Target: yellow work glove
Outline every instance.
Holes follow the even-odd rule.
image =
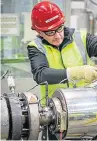
[[[87,82],[90,82],[88,83],[92,82],[92,81],[97,79],[97,66],[83,65],[85,66],[76,66],[71,68],[67,68],[67,76],[69,80],[77,80],[84,79],[86,83]]]

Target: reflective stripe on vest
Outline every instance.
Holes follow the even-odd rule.
[[[41,50],[39,51],[46,55],[46,50],[43,46],[41,39],[37,37],[37,38],[34,39],[34,41],[37,46],[38,50]]]
[[[74,40],[76,43],[81,55],[83,60],[83,64],[86,65],[87,63],[87,55],[86,50],[82,41],[80,32],[76,32],[76,34],[74,34]]]
[[[92,64],[89,62],[91,62],[89,58],[87,53],[86,52],[86,48],[85,44],[86,40],[86,33],[81,32],[81,35],[80,32],[75,32],[73,36],[74,41],[73,42],[69,44],[64,47],[63,48],[61,52],[57,49],[56,49],[49,45],[44,45],[41,40],[40,38],[37,38],[28,45],[34,46],[44,54],[46,55],[49,65],[50,68],[61,69],[62,69],[75,66],[79,65]],[[68,86],[65,84],[52,84],[54,85],[49,85],[48,88],[49,97],[53,97],[52,96],[54,92],[57,88],[65,88]],[[43,106],[45,103],[45,99],[43,99],[45,97],[46,90],[44,85],[41,85],[41,97],[43,100],[42,101]],[[78,81],[77,86],[84,86],[85,84],[84,80],[83,80],[79,82]],[[73,84],[74,83],[70,84],[70,87],[74,86],[73,85]],[[85,37],[82,39],[84,33]],[[69,60],[70,58],[71,56],[71,60]],[[78,58],[79,56],[79,60]]]

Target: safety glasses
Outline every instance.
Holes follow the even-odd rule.
[[[64,28],[64,24],[63,24],[55,30],[46,31],[42,31],[48,36],[52,36],[56,34],[57,31],[58,33],[62,32]]]

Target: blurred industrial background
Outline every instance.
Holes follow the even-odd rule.
[[[0,51],[1,49],[1,75],[2,75],[8,70],[10,70],[15,79],[15,82],[17,86],[16,89],[17,92],[25,91],[29,89],[35,85],[36,84],[33,80],[33,75],[32,77],[29,61],[27,55],[27,50],[26,48],[28,43],[35,37],[36,33],[30,29],[31,22],[30,17],[31,10],[35,4],[41,1],[42,0],[1,0],[0,5],[1,3],[1,39],[0,37],[1,46]],[[71,27],[78,29],[76,30],[83,29],[84,29],[91,33],[95,35],[97,35],[97,0],[51,0],[51,1],[56,3],[62,10],[64,13],[66,17],[66,21],[65,25]],[[6,77],[4,80],[3,78],[1,85],[2,93],[8,91]],[[33,93],[37,94],[38,93],[39,95],[39,89],[37,86],[37,88],[33,90]]]

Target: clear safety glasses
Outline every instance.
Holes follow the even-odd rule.
[[[58,33],[62,32],[64,28],[64,24],[63,24],[55,30],[46,31],[42,31],[48,36],[52,36],[56,34],[57,31]]]

